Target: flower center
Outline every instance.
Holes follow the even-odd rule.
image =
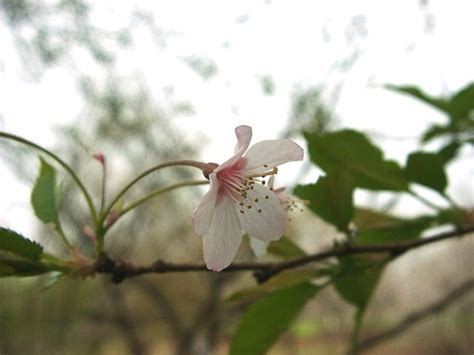
[[[218,194],[218,203],[222,196],[229,196],[234,202],[242,204],[247,198],[249,191],[253,190],[253,185],[257,183],[266,184],[265,177],[272,175],[277,174],[278,168],[274,167],[260,174],[245,175],[245,170],[246,162],[245,158],[241,158],[233,164],[217,173],[217,177],[220,183]],[[263,167],[267,169],[269,167],[265,165]]]

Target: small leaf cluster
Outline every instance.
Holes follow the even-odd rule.
[[[33,276],[55,271],[68,272],[67,263],[63,262],[51,255],[45,253],[43,246],[29,239],[14,231],[0,227],[0,276]],[[40,161],[40,171],[32,191],[31,198],[31,204],[36,216],[44,223],[52,225],[56,229],[61,229],[58,215],[59,199],[58,187],[56,183],[56,173],[53,167],[41,158]]]

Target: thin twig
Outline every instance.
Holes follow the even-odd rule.
[[[359,245],[348,244],[338,245],[329,250],[300,257],[289,260],[277,262],[244,262],[232,264],[221,272],[231,272],[254,271],[254,276],[259,283],[263,283],[277,274],[285,270],[296,268],[307,264],[324,260],[330,258],[357,254],[378,253],[388,253],[395,257],[409,250],[433,243],[452,238],[459,237],[474,232],[474,226],[466,229],[460,229],[435,235],[431,237],[406,242],[377,244],[373,245]],[[95,266],[95,272],[100,273],[111,274],[113,283],[119,283],[125,279],[145,274],[152,273],[191,272],[198,272],[209,271],[204,263],[175,263],[159,260],[150,265],[146,266],[133,265],[121,260],[114,260],[102,253]]]
[[[437,313],[441,312],[451,305],[460,298],[469,292],[474,288],[474,278],[466,281],[443,297],[442,299],[435,303],[429,305],[408,315],[397,324],[377,334],[367,338],[365,340],[361,341],[357,348],[358,352],[364,351],[401,334],[417,323]]]
[[[159,287],[144,279],[138,279],[135,283],[137,287],[147,294],[152,301],[157,305],[157,309],[166,320],[169,324],[172,334],[172,338],[177,339],[185,332],[185,327],[177,312],[173,303],[161,290]]]
[[[107,216],[115,205],[122,197],[127,192],[138,182],[152,173],[156,171],[167,167],[178,166],[185,166],[194,167],[203,170],[207,165],[204,163],[191,160],[177,160],[175,161],[170,161],[159,164],[153,167],[146,170],[129,182],[114,198],[110,203],[103,213],[103,218]]]

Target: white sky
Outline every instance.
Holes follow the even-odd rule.
[[[341,126],[369,130],[397,137],[416,137],[429,123],[443,122],[443,115],[415,101],[379,88],[382,83],[416,84],[433,94],[449,94],[474,79],[474,49],[472,45],[474,1],[429,1],[428,10],[420,9],[418,1],[273,1],[269,6],[261,1],[224,2],[220,1],[148,1],[134,2],[109,0],[94,3],[93,22],[104,28],[116,29],[126,21],[130,10],[138,7],[152,10],[157,24],[164,30],[176,33],[168,40],[166,49],[158,49],[148,31],[141,29],[136,32],[134,48],[118,57],[117,71],[125,76],[142,78],[159,104],[164,98],[163,87],[174,86],[176,99],[190,101],[196,109],[195,115],[174,120],[186,136],[206,133],[209,137],[205,147],[203,160],[221,162],[233,151],[234,140],[233,129],[240,124],[250,124],[254,130],[254,141],[274,138],[283,127],[289,115],[291,93],[298,87],[309,87],[322,82],[333,86],[342,76],[329,70],[332,64],[350,53],[344,36],[353,16],[366,15],[367,38],[355,40],[363,52],[360,59],[345,79],[345,85],[336,111],[341,120]],[[25,137],[47,147],[55,145],[54,126],[74,121],[81,112],[82,104],[73,75],[67,65],[48,70],[39,82],[32,81],[25,72],[7,27],[0,22],[0,129]],[[33,216],[28,203],[31,187],[18,182],[5,163],[0,162],[0,224],[29,234],[33,227],[28,221]],[[474,156],[472,150],[463,152],[463,160],[450,167],[451,191],[459,202],[473,204],[472,181]],[[179,58],[196,55],[212,59],[218,66],[218,75],[205,82],[188,68]],[[407,152],[414,149],[416,140],[387,140],[382,143],[387,156],[403,162]],[[263,96],[258,78],[261,74],[271,76],[276,84],[275,96]],[[290,181],[298,167],[294,165],[280,170],[283,182]],[[94,69],[89,61],[78,53],[75,66]],[[434,31],[428,34],[425,30],[426,15],[433,15]],[[329,43],[323,40],[323,27],[331,39]]]

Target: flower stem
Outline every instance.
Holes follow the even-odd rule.
[[[102,213],[103,210],[105,206],[106,193],[107,183],[107,167],[105,161],[104,162],[102,165],[102,180],[101,193],[100,212]]]
[[[107,229],[111,227],[116,221],[128,212],[156,196],[182,187],[191,186],[196,186],[210,183],[206,180],[200,180],[198,181],[190,181],[179,183],[174,184],[161,189],[156,190],[132,203],[128,206],[121,210],[119,214],[115,220],[111,224],[106,227]]]
[[[68,240],[65,234],[59,221],[59,219],[55,224],[55,228],[64,244],[66,245],[69,250],[72,250],[73,248],[69,241]]]
[[[159,164],[143,172],[127,184],[116,196],[113,200],[104,211],[102,214],[101,222],[103,222],[114,206],[125,193],[131,188],[139,181],[154,172],[163,168],[174,166],[188,166],[195,167],[202,170],[204,170],[207,164],[191,160],[179,160],[175,161],[171,161]]]
[[[85,199],[87,204],[93,220],[96,225],[97,222],[97,213],[93,204],[92,199],[89,193],[79,178],[69,165],[68,165],[60,158],[55,154],[48,150],[28,140],[21,137],[4,132],[0,132],[0,137],[8,139],[24,144],[40,151],[46,154],[56,161],[60,165],[68,172],[82,193]]]

